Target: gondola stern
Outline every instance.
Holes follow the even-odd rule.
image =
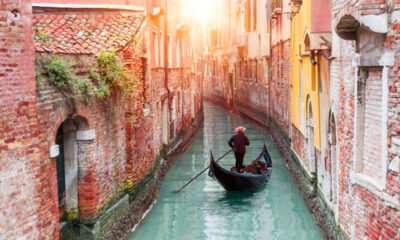
[[[208,176],[210,177],[214,177],[213,168],[213,162],[215,161],[213,155],[212,151],[210,151],[210,160],[209,167]]]
[[[265,155],[267,162],[267,166],[268,168],[272,168],[272,158],[271,158],[268,150],[265,143],[264,142],[263,153]]]

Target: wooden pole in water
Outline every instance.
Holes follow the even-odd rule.
[[[179,193],[182,190],[188,185],[192,182],[208,169],[210,168],[210,164],[208,167],[204,169],[198,174],[183,186],[178,190],[175,192]],[[216,162],[217,162],[223,158],[231,152],[233,151],[233,149],[231,150],[226,153],[221,157],[216,160]]]

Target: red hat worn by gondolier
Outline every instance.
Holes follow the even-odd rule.
[[[242,132],[246,131],[246,128],[241,126],[240,126],[235,129],[237,133],[238,132]]]

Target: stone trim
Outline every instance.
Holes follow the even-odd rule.
[[[32,3],[32,7],[43,8],[62,8],[83,9],[101,9],[120,10],[141,11],[145,11],[145,8],[137,6],[122,5],[110,4],[62,4],[58,4],[38,3]]]
[[[59,146],[58,144],[51,146],[50,149],[50,158],[54,158],[58,157],[60,153]]]
[[[93,140],[97,137],[96,136],[95,130],[81,130],[76,132],[76,140],[79,141],[88,141]]]
[[[376,182],[368,176],[365,175],[360,173],[355,173],[354,171],[350,171],[350,177],[352,184],[356,184],[363,188],[364,188],[383,201],[385,205],[394,208],[398,210],[400,210],[400,204],[399,200],[395,197],[391,196],[383,191],[384,187],[376,183]]]
[[[375,33],[379,33],[384,34],[388,33],[389,28],[388,27],[388,16],[385,12],[385,14],[375,15],[369,15],[361,16],[360,21],[361,27],[365,27],[366,28],[370,31]]]
[[[143,110],[144,117],[146,117],[150,116],[151,111],[152,110],[148,108]]]
[[[382,164],[381,162],[382,173],[382,177],[381,182],[382,186],[386,186],[387,182],[388,162],[388,147],[387,149],[388,143],[388,114],[389,88],[388,80],[389,76],[389,72],[388,67],[384,66],[382,72],[382,99],[381,103],[382,113],[382,123],[381,127],[382,135],[381,146],[382,150],[381,154]],[[394,55],[393,58],[394,60]]]

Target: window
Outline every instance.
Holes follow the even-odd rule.
[[[218,45],[218,33],[217,29],[215,29],[211,31],[211,43],[213,47],[214,45],[214,47]]]
[[[164,44],[165,46],[164,41],[164,34],[161,30],[160,35],[159,44],[160,48],[159,46],[160,52],[160,66],[163,67],[164,67],[165,60],[164,57]]]
[[[245,22],[246,30],[249,32],[251,29],[251,6],[250,1],[252,0],[248,0],[246,1],[245,18]]]
[[[255,30],[257,29],[257,0],[252,0],[253,6],[253,14],[252,18],[253,16],[252,23],[252,29]]]
[[[304,107],[303,100],[304,102],[303,97],[303,64],[301,60],[300,62],[300,87],[299,92],[300,90],[299,95],[299,105],[300,117],[302,120],[303,116],[303,111]]]
[[[179,68],[180,66],[180,42],[178,37],[176,40],[176,67]]]
[[[255,82],[258,82],[258,62],[259,61],[255,60]]]
[[[382,68],[360,68],[357,83],[357,107],[355,123],[356,125],[356,135],[355,139],[356,143],[355,171],[369,177],[375,182],[381,183],[381,180],[384,179],[382,166],[385,158],[383,155],[385,152],[387,144],[387,137],[385,133],[386,129],[384,124],[385,118],[383,113],[388,113],[383,101],[383,93]]]
[[[159,39],[158,32],[157,30],[154,34],[154,45],[153,43],[154,49],[154,61],[155,67],[159,67]]]
[[[182,67],[185,67],[185,39],[182,39],[181,43],[182,45],[181,44],[182,48],[181,47],[182,51],[181,56],[182,58],[181,57],[182,61]]]
[[[172,38],[170,35],[168,38],[168,67],[171,68],[172,66]]]

